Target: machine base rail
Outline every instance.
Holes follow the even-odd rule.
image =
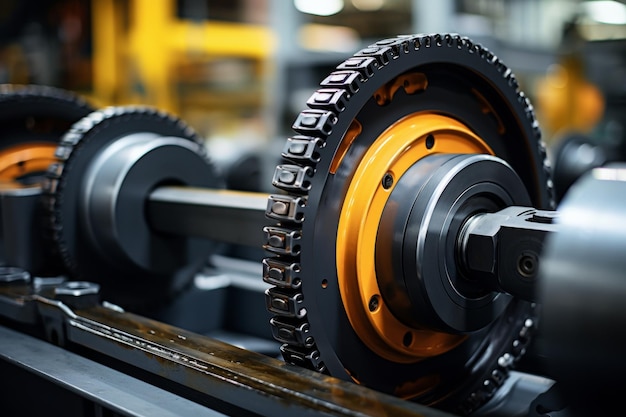
[[[144,370],[156,377],[178,384],[191,392],[224,404],[230,414],[235,407],[243,414],[270,416],[283,415],[311,416],[315,415],[342,416],[418,416],[443,417],[449,414],[371,390],[361,386],[287,364],[279,360],[243,349],[166,324],[124,311],[105,302],[101,303],[93,296],[97,294],[97,286],[88,282],[63,281],[48,285],[22,283],[18,281],[0,285],[0,315],[16,324],[35,326],[43,324],[45,336],[48,340],[63,347],[81,347]]]

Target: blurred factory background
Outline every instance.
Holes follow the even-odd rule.
[[[511,68],[534,105],[550,152],[560,169],[559,184],[565,184],[591,166],[626,158],[626,1],[585,0],[165,0],[1,0],[0,5],[0,83],[47,84],[78,92],[98,106],[125,104],[150,104],[179,115],[205,137],[213,156],[230,172],[233,187],[263,191],[269,187],[260,150],[280,149],[294,119],[320,81],[341,61],[376,40],[407,33],[452,32],[463,34],[488,47]]]

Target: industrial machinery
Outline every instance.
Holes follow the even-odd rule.
[[[577,416],[614,411],[626,363],[621,356],[626,343],[624,218],[626,167],[615,165],[598,168],[578,182],[556,210],[549,164],[530,102],[519,89],[513,73],[488,50],[462,36],[448,34],[402,36],[377,42],[338,65],[323,81],[295,121],[273,178],[274,195],[224,190],[199,137],[180,119],[149,107],[114,107],[97,110],[65,91],[6,85],[1,92],[3,189],[1,202],[3,257],[0,291],[2,373],[15,382],[2,401],[14,413],[36,410],[69,415],[269,415]],[[193,327],[215,321],[218,314],[238,332],[273,335],[269,348],[242,348],[198,333]],[[252,267],[233,250],[224,255],[223,244],[264,249],[264,259]],[[230,286],[253,289],[255,302],[217,291]],[[38,386],[37,393],[24,396],[24,386]],[[262,313],[250,307],[264,301]]]

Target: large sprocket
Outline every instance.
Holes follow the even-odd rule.
[[[405,35],[375,43],[338,65],[307,102],[309,108],[301,112],[292,126],[297,134],[288,138],[282,153],[285,163],[276,167],[273,184],[282,191],[269,197],[267,215],[277,223],[265,228],[266,246],[271,255],[264,260],[264,280],[275,286],[267,291],[267,309],[276,316],[271,321],[275,339],[284,343],[281,350],[286,361],[459,414],[469,414],[489,399],[526,348],[535,318],[534,305],[511,298],[502,314],[488,326],[476,330],[451,332],[409,325],[408,337],[395,344],[385,338],[394,330],[378,329],[382,338],[374,340],[366,329],[374,319],[364,302],[364,324],[354,318],[354,300],[361,296],[352,292],[351,281],[363,279],[343,270],[344,250],[361,244],[345,239],[346,230],[359,221],[344,222],[349,207],[371,197],[359,195],[358,190],[393,188],[394,178],[386,178],[386,162],[397,178],[407,171],[409,165],[432,153],[490,153],[509,164],[522,181],[535,208],[555,208],[548,161],[532,106],[520,89],[512,72],[493,53],[459,35]],[[401,164],[384,159],[390,155],[408,154],[420,149]],[[390,301],[380,296],[369,305],[370,312],[377,311]],[[433,137],[453,131],[452,140],[433,143]],[[377,204],[374,196],[371,205],[364,206],[368,210]]]
[[[213,188],[222,186],[207,156],[203,141],[193,129],[177,117],[148,106],[116,106],[94,111],[73,124],[62,138],[55,152],[55,162],[49,166],[43,185],[43,198],[47,212],[47,223],[55,248],[72,278],[104,283],[103,296],[116,303],[139,312],[148,312],[159,307],[188,286],[213,249],[213,242],[159,234],[152,230],[146,217],[146,201],[151,191],[162,185],[184,185]]]
[[[60,138],[71,125],[94,110],[90,104],[74,93],[54,87],[38,85],[26,85],[0,84],[0,122],[2,129],[0,144],[0,181],[16,181],[20,183],[35,183],[40,181],[47,167],[54,160],[54,152]]]

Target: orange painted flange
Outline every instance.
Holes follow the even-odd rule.
[[[346,194],[339,220],[336,251],[338,281],[343,304],[352,327],[364,343],[379,356],[398,363],[411,363],[449,351],[464,340],[466,336],[439,332],[422,328],[411,327],[397,319],[385,303],[376,275],[375,251],[378,228],[383,211],[390,195],[399,179],[416,161],[436,153],[493,153],[489,146],[465,125],[449,116],[428,112],[419,112],[404,117],[384,131],[368,149],[358,165]],[[389,174],[393,179],[394,184],[383,186],[383,180]]]
[[[56,160],[54,156],[55,151],[58,145],[54,143],[30,143],[11,146],[4,149],[0,149],[0,181],[8,182],[13,181],[30,174],[41,173],[45,172],[52,163]]]

